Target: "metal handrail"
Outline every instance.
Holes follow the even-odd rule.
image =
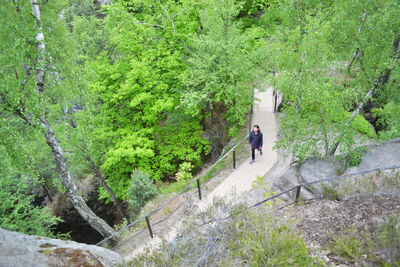
[[[138,223],[139,222],[145,220],[151,237],[153,238],[153,235],[150,222],[149,223],[149,218],[155,213],[163,209],[178,197],[182,195],[186,190],[193,186],[194,183],[197,183],[197,186],[199,194],[199,198],[201,201],[201,192],[200,179],[206,175],[207,173],[232,152],[233,152],[235,156],[235,149],[245,140],[250,136],[248,134],[244,137],[233,147],[222,156],[205,171],[197,177],[190,182],[186,187],[179,192],[173,197],[154,210],[149,212],[143,216],[137,219],[121,229],[96,244],[96,245],[100,245],[113,238],[117,236],[122,232]],[[235,157],[233,157],[233,165],[235,169]]]
[[[269,201],[279,197],[280,196],[288,193],[294,190],[297,190],[295,202],[297,202],[297,201],[299,197],[301,188],[303,187],[307,187],[310,185],[327,182],[333,181],[342,178],[355,175],[360,175],[376,171],[382,171],[394,169],[400,169],[400,165],[392,165],[394,166],[389,166],[381,168],[375,168],[347,174],[325,178],[305,183],[299,184],[281,192],[270,197],[248,207],[250,208],[255,207]]]

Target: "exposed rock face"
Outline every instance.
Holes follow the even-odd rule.
[[[325,178],[336,176],[344,169],[343,164],[339,162],[335,161],[326,160],[322,159],[312,158],[303,163],[300,167],[298,166],[292,166],[282,174],[276,178],[274,180],[273,188],[277,191],[282,191],[288,189],[297,185],[306,183]],[[307,188],[302,188],[301,193],[301,197],[304,199],[309,199],[313,198],[318,197],[323,190],[323,187],[329,186],[330,187],[337,184],[334,182],[330,182],[328,183],[320,184],[316,184]],[[293,191],[288,194],[282,196],[283,199],[287,200],[291,199],[292,201],[295,197],[295,191]]]
[[[0,229],[0,267],[8,267],[33,266],[37,267],[52,266],[94,266],[98,267],[115,266],[122,263],[122,258],[119,254],[104,248],[96,246],[83,244],[72,241],[67,241],[36,236],[32,236]]]
[[[387,166],[400,165],[400,138],[396,138],[386,143],[381,145],[369,146],[369,151],[363,156],[362,160],[358,166],[346,170],[346,173],[350,173],[364,170],[374,168],[378,168]]]
[[[346,170],[343,163],[332,160],[326,160],[313,158],[306,161],[300,166],[292,166],[274,177],[266,177],[265,180],[274,179],[273,188],[278,191],[282,191],[296,185],[339,175],[345,172],[345,174],[376,168],[381,168],[396,165],[400,165],[400,138],[389,141],[385,144],[369,146],[368,151],[363,157],[359,165]],[[338,184],[335,180],[334,182],[320,184],[316,184],[306,189],[302,188],[301,192],[301,196],[304,200],[321,196],[324,186],[332,187]],[[293,191],[289,194],[282,196],[283,199],[289,200],[294,200],[295,191]]]

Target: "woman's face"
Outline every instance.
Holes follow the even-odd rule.
[[[258,128],[257,127],[253,127],[254,132],[258,132]]]

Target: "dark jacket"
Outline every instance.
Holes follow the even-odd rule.
[[[259,131],[257,135],[255,134],[254,130],[252,130],[249,135],[249,144],[251,144],[251,148],[254,149],[261,149],[263,145],[263,134]]]

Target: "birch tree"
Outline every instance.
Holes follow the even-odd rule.
[[[398,44],[400,29],[400,6],[397,1],[389,0],[377,2],[349,0],[338,2],[300,1],[281,1],[271,5],[267,14],[262,19],[265,24],[271,25],[268,29],[271,35],[267,52],[279,73],[278,77],[270,79],[275,83],[275,87],[283,93],[285,101],[283,110],[285,114],[281,121],[281,137],[276,147],[290,152],[300,159],[316,156],[324,157],[336,154],[346,154],[354,164],[360,156],[356,148],[364,143],[366,138],[376,138],[386,130],[397,126],[392,116],[385,117],[385,109],[394,111],[399,98],[398,88],[399,58]],[[377,127],[376,120],[382,120],[382,126]]]
[[[52,114],[55,106],[70,93],[65,86],[67,82],[63,83],[67,78],[63,76],[62,66],[56,61],[63,58],[63,51],[58,50],[60,42],[45,39],[47,34],[54,36],[60,33],[57,31],[63,28],[59,19],[60,14],[59,3],[49,3],[45,1],[31,0],[30,3],[14,1],[13,5],[9,2],[2,6],[2,13],[6,18],[15,17],[10,21],[6,21],[1,33],[6,39],[2,42],[6,52],[13,53],[15,48],[22,49],[15,51],[15,55],[4,55],[2,59],[5,64],[2,73],[4,83],[0,92],[0,98],[3,115],[13,116],[22,119],[28,125],[41,133],[51,151],[61,183],[78,213],[95,229],[104,236],[108,236],[114,233],[113,229],[103,220],[96,215],[87,205],[79,193],[71,175],[61,144],[51,124]],[[44,9],[47,15],[51,16],[44,25],[42,15]],[[11,48],[9,41],[20,46]],[[50,47],[49,51],[45,48],[48,44]],[[15,73],[12,77],[10,70]]]

